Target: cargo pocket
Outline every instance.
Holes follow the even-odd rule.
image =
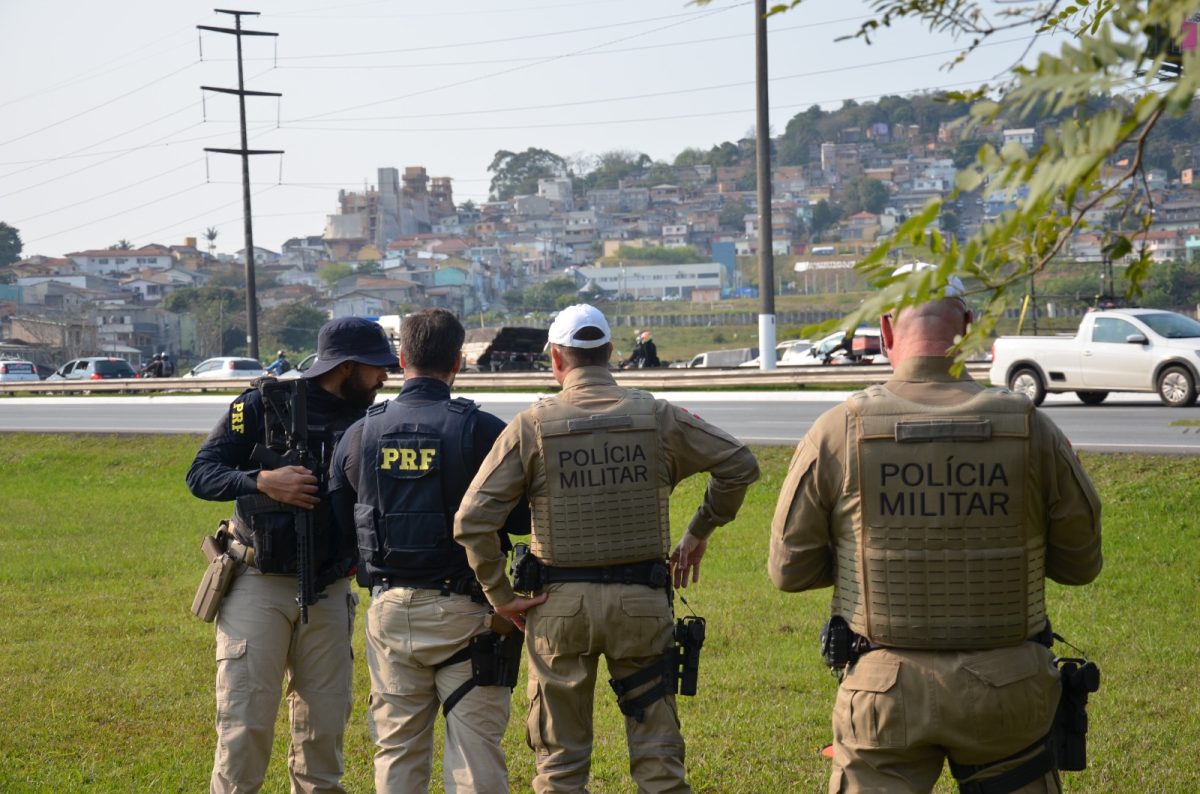
[[[906,731],[905,716],[897,685],[901,662],[886,660],[873,660],[869,654],[853,665],[839,688],[835,716],[845,727],[845,736],[852,739],[855,745],[867,747],[898,747],[906,745]]]
[[[217,682],[216,687],[218,699],[229,700],[232,693],[243,693],[249,690],[249,679],[248,662],[246,658],[247,646],[247,639],[236,639],[218,631],[216,637]]]
[[[525,736],[527,746],[536,753],[541,754],[544,750],[542,723],[542,691],[537,687],[530,695],[529,711],[527,715]]]
[[[1049,660],[1050,651],[1031,642],[1015,648],[1004,648],[977,654],[963,664],[963,669],[970,675],[964,676],[964,703],[970,704],[966,710],[969,723],[962,726],[985,742],[994,737],[1040,731],[1048,724],[1059,699],[1059,686],[1057,676]]]
[[[614,636],[610,637],[609,647],[612,656],[619,658],[648,657],[662,652],[668,643],[670,636],[671,619],[665,593],[661,591],[623,595],[619,601],[623,619]]]
[[[353,639],[357,608],[360,600],[358,594],[352,589],[347,592],[346,603],[347,603],[348,633],[348,638],[352,641]]]
[[[550,590],[547,601],[530,609],[527,620],[527,633],[531,637],[533,650],[540,655],[547,656],[584,653],[588,650],[588,628],[578,617],[582,603],[582,595]]]

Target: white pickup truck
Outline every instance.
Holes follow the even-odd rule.
[[[1089,312],[1083,318],[1075,336],[1006,336],[998,338],[992,347],[991,383],[1006,386],[1040,404],[1048,392],[1074,392],[1083,403],[1090,405],[1102,403],[1110,392],[1156,392],[1163,403],[1176,408],[1194,404],[1200,379],[1200,322],[1176,313],[1150,309],[1115,309]]]

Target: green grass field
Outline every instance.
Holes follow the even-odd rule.
[[[197,544],[229,507],[194,499],[186,490],[182,477],[200,440],[195,437],[40,436],[0,434],[0,715],[0,792],[196,792],[206,788],[213,747],[214,632],[187,612],[203,567]],[[1101,664],[1103,691],[1092,698],[1089,771],[1065,776],[1069,792],[1200,792],[1200,653],[1195,635],[1200,601],[1200,458],[1089,455],[1084,460],[1099,486],[1105,509],[1105,571],[1089,588],[1048,588],[1055,627]],[[828,739],[835,684],[818,658],[816,636],[827,607],[829,591],[797,595],[777,593],[764,574],[769,522],[790,449],[759,449],[765,477],[753,488],[739,521],[715,535],[699,584],[686,593],[694,609],[710,621],[701,664],[700,697],[679,699],[694,790],[722,794],[824,791],[829,764],[815,752]],[[603,682],[597,692],[597,729],[592,792],[630,792],[619,711]],[[368,683],[362,651],[362,608],[356,638],[355,708],[347,734],[347,791],[370,792],[372,750],[364,718]],[[523,739],[524,683],[516,690],[506,743],[514,792],[527,791],[534,764]],[[265,791],[286,792],[285,724],[282,720]],[[677,489],[672,513],[680,529],[697,501],[702,483],[696,478]],[[956,790],[944,777],[938,792]]]

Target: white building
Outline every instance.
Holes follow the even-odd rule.
[[[720,290],[722,286],[722,269],[719,263],[709,262],[683,265],[673,264],[578,268],[579,274],[606,291],[611,292],[624,299],[652,298],[661,299],[690,299],[694,289]]]

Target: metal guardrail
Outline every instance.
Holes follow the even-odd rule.
[[[677,389],[721,389],[754,387],[799,388],[806,386],[844,386],[881,383],[889,378],[892,371],[889,366],[862,366],[785,367],[769,372],[740,368],[728,369],[706,368],[613,371],[615,378],[621,385],[652,390]],[[24,393],[41,395],[134,393],[139,394],[215,392],[245,389],[249,383],[248,379],[202,378],[154,378],[150,379],[71,380],[0,383],[0,394]],[[455,381],[456,390],[517,389],[546,390],[557,387],[550,372],[521,372],[514,373],[460,374]],[[967,364],[967,372],[977,379],[986,379],[990,364]],[[398,389],[403,376],[391,375],[385,389]]]

